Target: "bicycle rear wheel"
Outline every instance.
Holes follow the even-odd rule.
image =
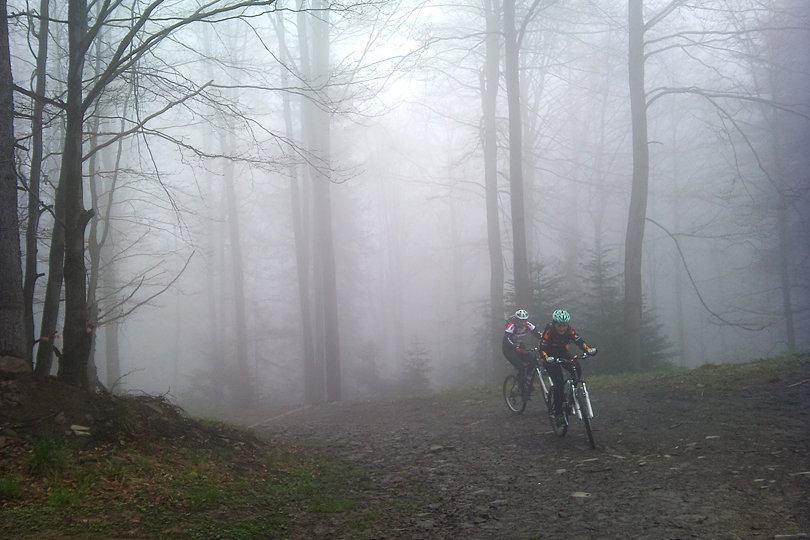
[[[508,375],[505,379],[503,385],[503,395],[507,406],[514,414],[520,414],[526,409],[526,401],[519,384],[518,378],[514,375]]]

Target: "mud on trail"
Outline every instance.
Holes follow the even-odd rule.
[[[452,393],[393,401],[346,402],[299,409],[260,422],[254,427],[278,437],[310,442],[337,457],[368,467],[372,492],[366,496],[406,500],[408,510],[373,527],[370,537],[419,539],[556,538],[715,539],[810,538],[810,360],[806,357],[782,370],[759,362],[732,369],[708,366],[686,373],[663,375],[630,385],[589,380],[595,410],[594,429],[597,450],[590,450],[583,425],[575,418],[564,439],[552,434],[540,395],[519,416],[506,409],[499,387],[466,394]],[[326,523],[315,530],[321,538],[340,538],[339,529]]]

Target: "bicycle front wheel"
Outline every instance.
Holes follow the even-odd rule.
[[[503,395],[507,406],[514,414],[520,414],[526,409],[526,401],[519,384],[518,378],[514,375],[508,375],[505,379],[503,385]]]
[[[582,418],[586,431],[591,449],[595,449],[595,442],[592,430],[590,413],[591,413],[589,405],[586,398],[584,389],[580,387],[577,389],[576,396],[582,416]]]
[[[561,424],[557,424],[556,417],[554,410],[554,400],[553,391],[550,390],[548,394],[547,407],[548,415],[552,429],[557,436],[562,437],[566,435],[569,423],[569,419],[566,404],[563,405],[563,413],[562,413],[564,422]]]

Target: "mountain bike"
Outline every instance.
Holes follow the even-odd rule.
[[[534,392],[539,390],[544,402],[548,405],[552,382],[539,358],[539,348],[533,348],[526,351],[532,353],[532,363],[527,371],[526,381],[522,387],[517,374],[511,374],[506,377],[503,384],[503,395],[507,406],[514,414],[520,414],[525,410],[527,403]]]
[[[569,359],[548,357],[545,361],[549,363],[555,363],[561,365],[568,374],[565,380],[563,391],[564,398],[562,412],[564,420],[564,424],[558,425],[555,418],[553,396],[553,386],[549,386],[549,391],[545,398],[552,428],[557,435],[561,437],[565,436],[568,430],[570,417],[575,416],[581,420],[585,427],[591,449],[595,449],[595,443],[591,425],[591,421],[594,417],[593,410],[586,383],[577,373],[573,363],[573,359],[584,359],[588,357],[587,352]]]

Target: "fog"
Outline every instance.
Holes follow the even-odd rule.
[[[554,306],[570,309],[573,325],[586,339],[607,334],[587,308],[594,254],[599,252],[621,286],[634,162],[628,80],[627,1],[546,2],[530,13],[528,3],[516,3],[517,24],[525,23],[520,59],[527,249],[533,283],[546,278],[555,285],[518,306],[514,299],[509,164],[509,120],[503,70],[497,99],[498,203],[506,289],[503,320],[489,320],[490,281],[481,90],[486,36],[482,1],[451,6],[430,1],[331,6],[327,79],[306,81],[298,32],[322,11],[296,12],[296,3],[277,2],[280,11],[186,27],[141,60],[139,80],[130,71],[86,113],[87,154],[94,114],[100,143],[121,131],[133,128],[133,135],[96,153],[98,199],[91,199],[89,161],[85,157],[85,206],[111,222],[103,253],[98,298],[99,314],[93,358],[101,382],[117,391],[162,393],[198,409],[228,403],[239,392],[237,347],[243,348],[257,405],[287,405],[305,402],[304,340],[317,340],[322,328],[316,314],[303,322],[294,217],[302,215],[309,257],[325,256],[312,223],[314,194],[329,184],[342,400],[492,382],[490,342],[499,340],[506,317],[525,306],[536,324],[545,325]],[[810,63],[809,12],[803,1],[708,1],[688,3],[645,0],[645,20],[664,14],[647,32],[645,72],[650,162],[642,267],[644,308],[658,334],[668,340],[668,363],[682,368],[783,354],[791,348],[788,325],[794,333],[792,349],[808,348],[808,272]],[[44,197],[53,200],[60,164],[60,115],[54,110],[47,128]],[[15,83],[28,87],[33,65],[24,20],[11,30]],[[307,102],[328,118],[328,144],[307,142]],[[46,272],[53,216],[45,212],[40,222],[40,272]],[[50,95],[60,96],[66,72],[57,51],[49,61]],[[609,359],[613,342],[622,342],[622,326],[592,343]],[[109,374],[110,329],[116,330],[120,377]],[[406,386],[409,365],[428,378],[427,386]],[[237,279],[243,285],[245,325],[240,334]],[[64,42],[66,29],[51,23],[53,43]],[[53,21],[66,20],[65,6],[52,6]],[[23,139],[32,127],[21,117],[15,129]],[[289,58],[280,44],[279,19],[283,18]],[[35,321],[39,325],[44,291],[37,291]],[[117,34],[113,28],[103,41],[112,51]],[[173,11],[188,10],[189,2],[174,2]],[[20,2],[10,2],[9,12],[24,10]],[[151,32],[161,26],[157,10]],[[599,356],[586,369],[598,371]],[[230,185],[235,206],[228,207]],[[235,246],[242,265],[234,265]]]

